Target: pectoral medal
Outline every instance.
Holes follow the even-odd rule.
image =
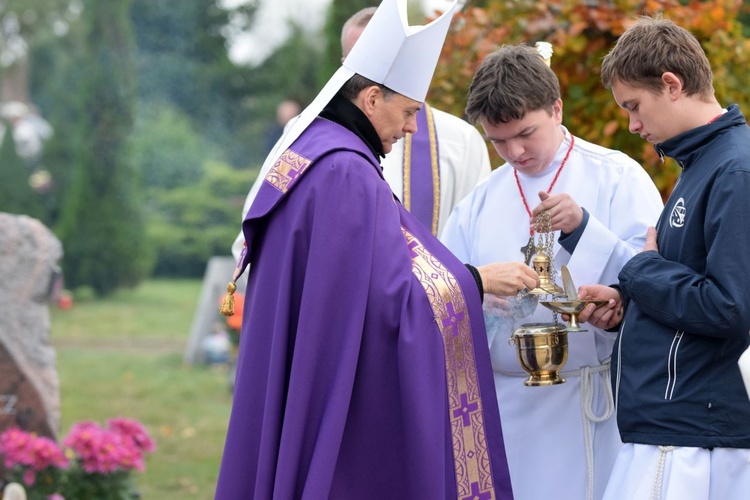
[[[533,233],[529,238],[529,239],[526,245],[521,247],[520,251],[522,252],[526,265],[530,265],[532,255],[535,250],[535,241]]]

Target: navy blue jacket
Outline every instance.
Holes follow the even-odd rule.
[[[617,410],[617,420],[623,442],[711,448],[716,447],[750,448],[750,401],[743,385],[737,360],[750,343],[750,128],[735,104],[720,119],[689,131],[656,146],[658,153],[676,159],[684,170],[658,221],[657,250],[639,253],[623,267],[619,276],[621,293],[628,304],[613,353],[612,380]]]

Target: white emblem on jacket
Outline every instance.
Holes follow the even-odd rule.
[[[684,225],[686,213],[685,203],[683,198],[679,198],[676,202],[672,210],[669,222],[670,227],[681,227]]]

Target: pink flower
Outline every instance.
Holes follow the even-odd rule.
[[[37,437],[31,444],[29,452],[29,460],[27,464],[31,466],[34,470],[40,471],[50,467],[63,468],[67,467],[67,460],[62,451],[54,441],[45,437]]]
[[[31,467],[32,471],[40,471],[50,467],[63,468],[67,466],[67,461],[62,451],[54,441],[48,438],[27,433],[16,428],[12,428],[5,431],[0,437],[0,452],[5,455],[5,465],[7,469],[18,465]],[[30,480],[34,483],[33,474]]]
[[[116,418],[107,422],[107,429],[94,422],[84,421],[74,424],[63,442],[65,453],[53,440],[13,428],[6,430],[0,434],[0,452],[5,466],[14,481],[22,482],[28,491],[35,494],[34,498],[45,498],[49,500],[66,500],[59,492],[74,499],[78,497],[82,483],[89,487],[92,481],[112,482],[112,488],[127,478],[130,471],[144,471],[144,453],[154,451],[154,443],[142,425],[137,421],[124,418]],[[73,464],[69,467],[69,457]]]
[[[75,452],[78,457],[85,461],[89,458],[96,454],[98,449],[101,435],[103,431],[98,424],[91,422],[80,422],[73,425],[69,433],[64,440],[63,444]]]
[[[120,468],[127,470],[137,470],[144,473],[145,469],[142,451],[131,441],[129,439],[121,437],[122,441],[122,446],[120,447],[119,462]]]
[[[97,472],[106,473],[115,471],[119,469],[121,451],[123,440],[118,434],[103,430],[99,437],[99,446],[97,451],[96,462]]]
[[[107,421],[107,428],[131,440],[141,452],[153,452],[155,448],[155,444],[148,434],[143,426],[138,422],[134,420],[123,418],[117,418]]]
[[[0,451],[5,457],[4,463],[6,468],[11,468],[17,465],[28,463],[29,447],[34,436],[17,428],[9,428],[0,435]]]
[[[69,434],[64,440],[64,444],[76,454],[84,470],[89,473],[107,473],[119,470],[133,470],[144,471],[143,452],[154,450],[153,442],[141,424],[135,421],[120,418],[108,421],[108,428],[104,429],[93,423],[89,422],[74,425]]]
[[[23,480],[25,485],[28,486],[33,486],[36,481],[36,472],[32,469],[26,469],[23,474]]]

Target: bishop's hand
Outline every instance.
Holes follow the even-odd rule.
[[[492,294],[498,296],[511,296],[517,294],[525,289],[530,290],[539,286],[539,278],[537,274],[533,269],[522,262],[506,262],[504,263],[493,263],[477,267],[485,293]]]

